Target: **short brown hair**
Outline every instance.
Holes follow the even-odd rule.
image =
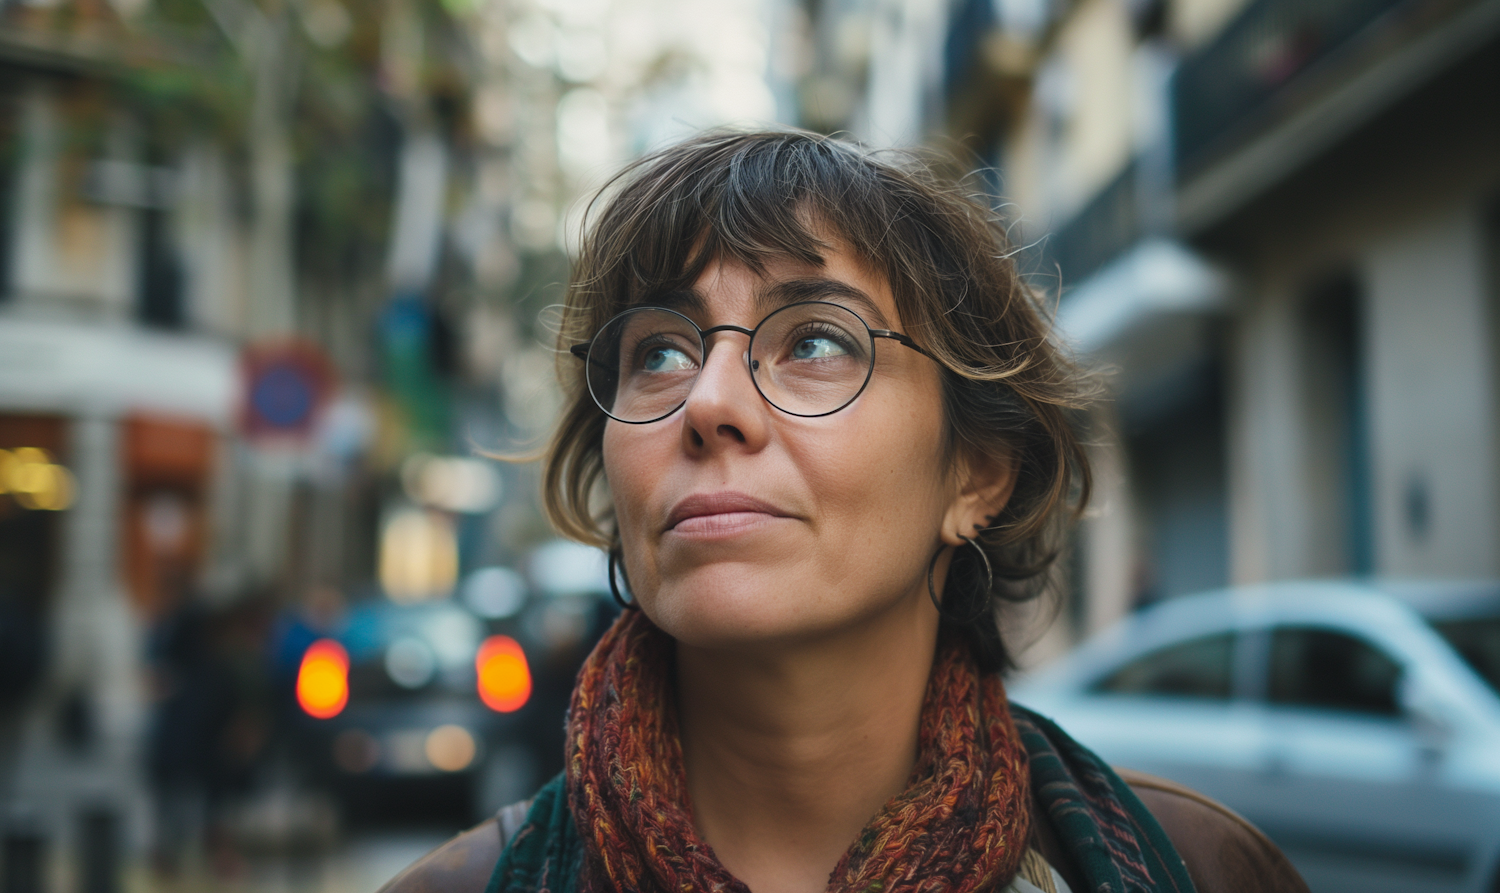
[[[545,456],[544,501],[549,518],[563,534],[614,550],[621,540],[603,487],[602,439],[606,418],[587,393],[582,367],[566,348],[589,340],[614,314],[659,292],[690,287],[710,263],[727,258],[760,272],[767,260],[785,258],[821,267],[828,244],[819,234],[832,232],[888,281],[904,330],[944,368],[943,392],[949,448],[975,458],[1016,464],[1016,483],[1008,504],[977,537],[994,569],[998,598],[1020,601],[1040,591],[1069,525],[1088,499],[1091,471],[1076,425],[1089,395],[1084,376],[1051,338],[1051,326],[1037,296],[1021,278],[1004,228],[993,212],[909,153],[876,153],[842,140],[802,131],[740,132],[720,129],[658,151],[628,166],[590,203],[580,250],[560,317],[559,366],[565,409]],[[997,668],[1008,662],[992,612],[973,602],[956,606],[983,563],[968,549],[959,549],[953,561],[943,605],[956,614],[980,617],[967,627],[983,663]]]

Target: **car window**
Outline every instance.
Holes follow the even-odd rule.
[[[1233,637],[1229,632],[1192,639],[1156,650],[1127,664],[1095,685],[1095,691],[1123,694],[1143,694],[1212,699],[1228,699],[1231,688]]]
[[[1275,630],[1272,635],[1270,675],[1268,691],[1269,700],[1276,704],[1372,714],[1393,715],[1398,713],[1396,687],[1401,674],[1400,666],[1386,654],[1362,639],[1337,631],[1319,628],[1283,627]]]
[[[1478,674],[1500,694],[1500,618],[1486,617],[1434,622],[1434,627]]]

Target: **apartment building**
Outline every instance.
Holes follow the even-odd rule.
[[[806,83],[803,115],[811,126],[849,129],[872,144],[931,143],[969,153],[1010,222],[1036,285],[1057,298],[1059,326],[1082,355],[1110,371],[1111,401],[1100,411],[1099,492],[1071,562],[1077,633],[1093,630],[1138,604],[1210,587],[1292,577],[1352,574],[1465,577],[1500,575],[1500,285],[1493,259],[1500,242],[1500,117],[1492,112],[1500,81],[1500,4],[1483,0],[969,0],[931,5],[881,0],[825,4],[816,28],[826,60]],[[908,79],[904,99],[880,88],[899,59]]]
[[[355,21],[338,2],[266,12],[253,3],[178,5],[61,0],[0,7],[0,631],[7,644],[0,721],[0,830],[72,847],[83,815],[107,815],[133,853],[152,831],[143,768],[155,683],[147,665],[148,631],[187,600],[221,604],[256,590],[293,603],[312,585],[374,577],[374,519],[389,466],[424,435],[418,420],[397,419],[383,428],[392,455],[370,465],[378,389],[396,406],[402,387],[431,384],[441,343],[432,294],[449,219],[443,171],[467,108],[466,82],[444,67],[463,61],[442,6],[393,6],[389,16],[435,17],[423,33],[374,60],[394,73],[386,83],[349,70],[369,61],[370,34],[386,22]],[[402,202],[391,186],[403,176],[432,188]],[[387,239],[407,246],[388,264]],[[431,242],[411,256],[411,240]]]

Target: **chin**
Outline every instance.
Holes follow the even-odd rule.
[[[838,619],[821,616],[826,605],[808,599],[829,592],[831,587],[788,582],[799,577],[782,571],[768,575],[740,565],[715,565],[664,581],[640,603],[653,622],[681,643],[706,648],[771,644],[825,633],[838,626]]]

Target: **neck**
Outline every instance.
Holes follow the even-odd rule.
[[[728,653],[678,643],[676,656],[681,743],[695,826],[725,866],[757,893],[795,893],[824,890],[830,873],[860,832],[890,798],[905,788],[917,754],[919,717],[935,649],[937,619],[924,600],[906,599],[883,615],[854,630],[795,644]]]

